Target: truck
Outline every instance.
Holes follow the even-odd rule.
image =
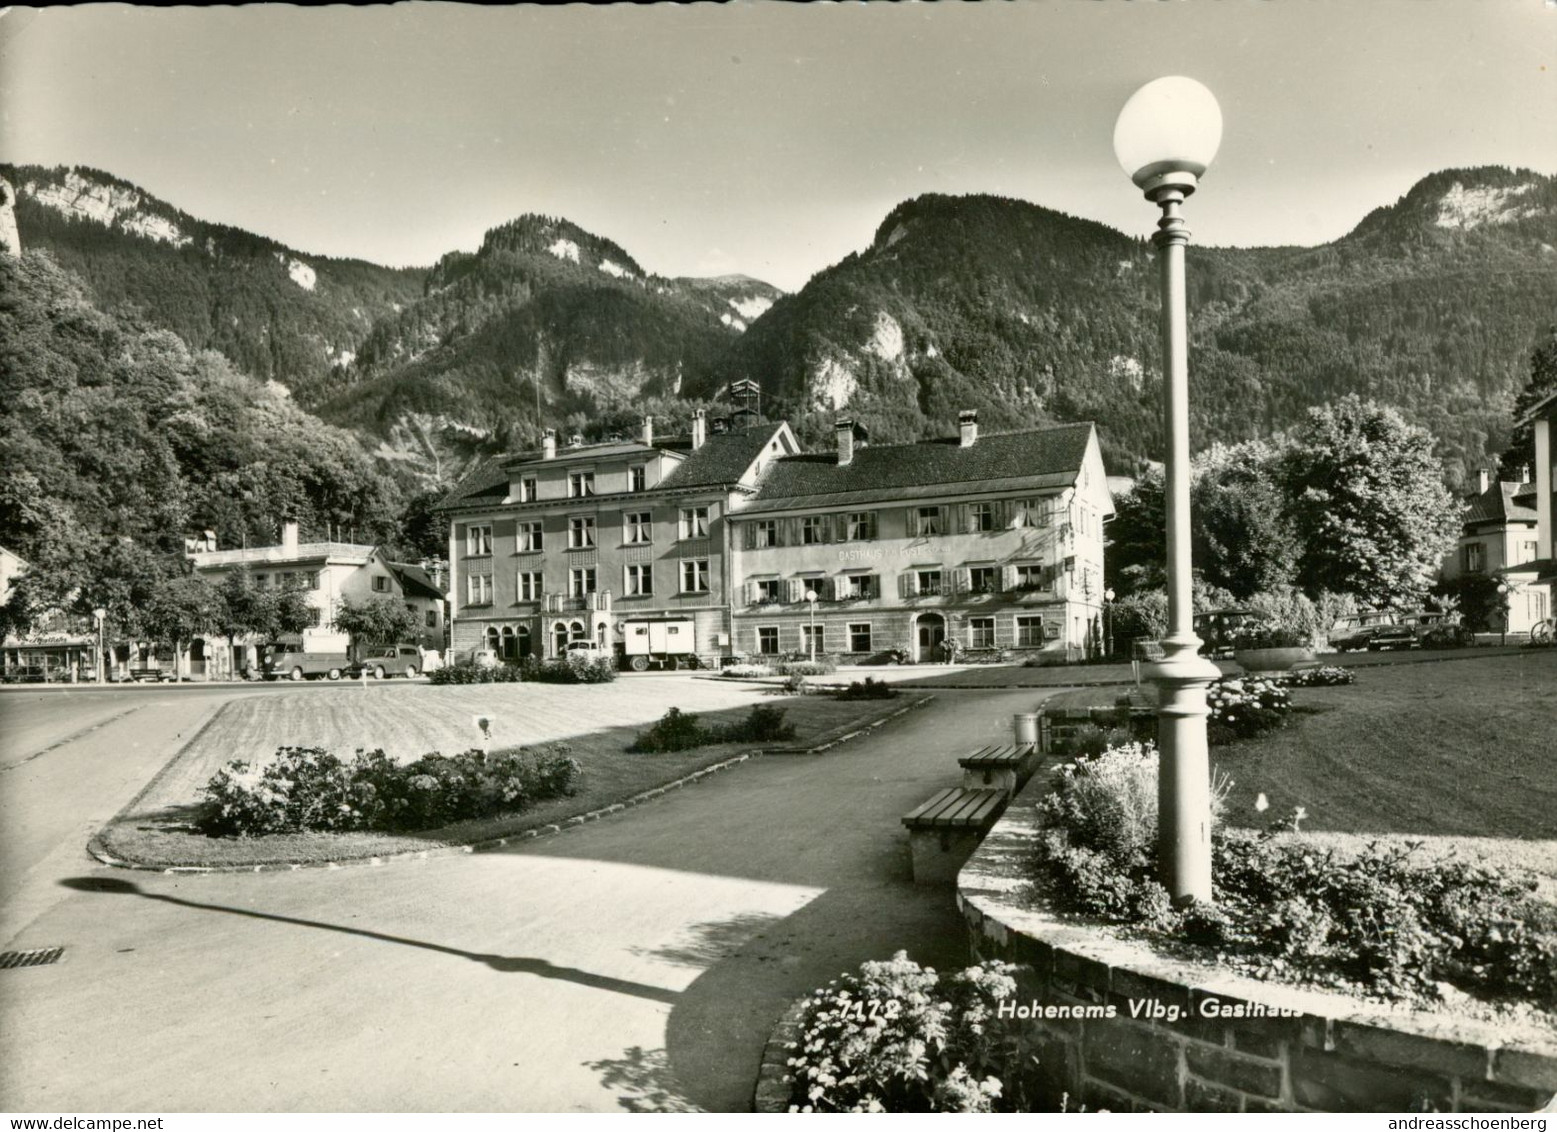
[[[679,619],[627,620],[623,628],[624,639],[623,658],[625,666],[636,672],[646,671],[652,666],[666,668],[698,667],[694,622],[689,618]]]
[[[285,678],[298,681],[308,678],[324,677],[330,680],[339,680],[351,665],[347,652],[306,652],[302,643],[288,642],[276,642],[267,646],[261,668],[263,678],[268,681]]]

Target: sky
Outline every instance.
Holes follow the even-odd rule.
[[[1326,243],[1436,170],[1496,163],[1557,174],[1557,0],[997,0],[989,3],[755,3],[488,8],[429,2],[378,7],[8,8],[0,18],[0,161],[94,166],[126,179],[199,218],[247,228],[307,253],[425,266],[452,249],[474,250],[487,229],[528,211],[564,217],[623,246],[649,271],[666,276],[745,273],[789,289],[866,244],[893,205],[924,192],[1013,196],[1146,236],[1156,216],[1113,159],[1112,123],[1134,89],[1160,75],[1189,74],[1216,93],[1226,124],[1220,153],[1185,212],[1197,243],[1238,246]]]

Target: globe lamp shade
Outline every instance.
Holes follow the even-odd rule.
[[[1177,184],[1192,188],[1217,154],[1222,132],[1222,115],[1215,97],[1204,85],[1188,77],[1175,76],[1156,79],[1137,90],[1121,109],[1114,131],[1114,150],[1121,165],[1137,186],[1148,192],[1162,184]]]

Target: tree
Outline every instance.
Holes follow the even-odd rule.
[[[1280,479],[1282,448],[1266,442],[1254,441],[1230,447],[1216,446],[1198,456],[1191,493],[1193,555],[1195,566],[1207,583],[1227,589],[1238,600],[1288,586],[1294,578],[1299,546]]]
[[[252,635],[264,639],[271,640],[300,633],[312,624],[313,612],[300,585],[292,584],[283,589],[262,589],[255,586],[247,568],[228,573],[216,588],[217,608],[215,624],[218,631],[233,640]]]
[[[1159,468],[1153,468],[1144,473],[1130,489],[1115,499],[1115,517],[1107,526],[1108,547],[1105,557],[1105,582],[1122,595],[1163,587],[1165,579],[1166,547],[1163,471]]]
[[[418,620],[415,613],[402,602],[392,596],[378,595],[359,601],[346,599],[335,614],[333,626],[337,631],[349,634],[354,655],[363,644],[392,643],[413,638],[418,628]]]
[[[1303,549],[1298,568],[1299,584],[1311,594],[1324,590],[1351,594],[1370,604],[1397,608],[1419,604],[1426,595],[1443,558],[1454,547],[1460,527],[1460,508],[1444,484],[1442,463],[1434,456],[1434,438],[1425,430],[1407,424],[1396,409],[1349,395],[1334,405],[1312,408],[1288,451],[1283,468],[1296,531]]]
[[[1553,326],[1532,351],[1530,365],[1530,378],[1515,399],[1512,415],[1516,421],[1525,415],[1538,403],[1557,391],[1557,326]],[[1522,469],[1527,470],[1533,468],[1535,458],[1533,425],[1515,425],[1509,445],[1499,457],[1500,476],[1510,478]]]
[[[174,648],[176,676],[183,678],[183,648],[196,637],[211,632],[221,612],[221,603],[215,590],[203,579],[192,574],[176,574],[167,569],[153,583],[141,616],[142,626],[153,639],[170,643]]]

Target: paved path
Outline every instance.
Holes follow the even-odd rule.
[[[955,754],[1008,735],[1012,712],[1033,710],[1043,692],[943,692],[932,705],[828,756],[760,759],[624,816],[514,851],[290,874],[169,876],[83,867],[57,887],[65,896],[28,923],[9,947],[66,946],[65,958],[55,966],[0,972],[0,1109],[88,1111],[441,1110],[511,1111],[744,1109],[768,1028],[789,1000],[862,961],[905,946],[915,958],[941,966],[963,962],[966,942],[949,891],[912,886],[900,815],[957,776]]]

